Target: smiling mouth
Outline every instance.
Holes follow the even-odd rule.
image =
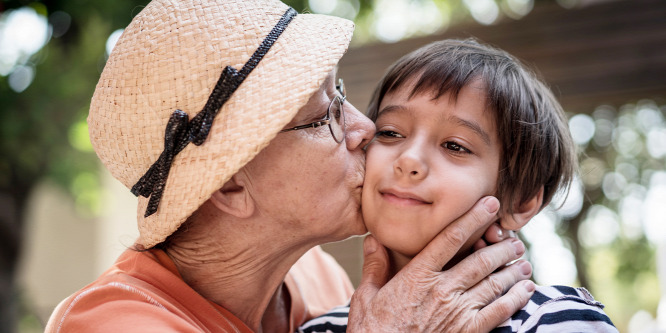
[[[433,202],[429,202],[417,196],[412,194],[396,192],[388,191],[379,191],[382,198],[390,203],[395,204],[401,206],[410,206],[431,204]]]

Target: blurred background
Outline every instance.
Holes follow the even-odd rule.
[[[354,20],[357,26],[351,48],[340,63],[339,76],[344,77],[350,101],[364,110],[374,86],[388,65],[406,53],[432,41],[450,37],[474,37],[510,52],[541,73],[567,110],[571,132],[578,146],[580,173],[566,200],[560,195],[552,207],[540,213],[520,234],[528,245],[536,283],[584,286],[606,305],[605,310],[621,332],[666,332],[666,306],[662,300],[666,283],[666,1],[658,0],[294,0],[286,2],[300,12],[330,14]],[[89,143],[86,121],[90,99],[107,58],[122,30],[148,1],[144,0],[88,1],[82,0],[1,0],[0,11],[0,332],[42,332],[48,316],[59,301],[96,278],[136,238],[135,215],[136,199],[103,169]],[[359,282],[361,262],[360,237],[324,246],[345,266],[355,284]]]

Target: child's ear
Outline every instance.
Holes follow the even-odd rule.
[[[501,225],[504,229],[517,231],[530,221],[541,209],[543,199],[544,187],[542,186],[535,196],[522,203],[515,203],[513,210],[513,214],[505,214],[501,217],[500,222]]]
[[[249,217],[254,213],[255,207],[254,202],[239,172],[224,184],[222,188],[213,193],[210,200],[217,208],[226,213],[241,218],[245,218]]]

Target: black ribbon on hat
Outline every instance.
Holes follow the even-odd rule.
[[[131,192],[136,196],[150,197],[144,217],[148,217],[157,211],[174,157],[191,142],[198,146],[205,142],[215,117],[220,109],[237,89],[244,80],[256,66],[297,14],[293,8],[289,8],[283,15],[240,71],[230,66],[226,66],[211,93],[203,109],[189,121],[188,114],[180,110],[175,110],[170,117],[165,130],[165,136],[164,149],[157,160],[132,188]]]

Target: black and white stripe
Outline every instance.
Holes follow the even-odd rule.
[[[335,333],[339,332],[344,333],[347,327],[349,311],[349,304],[346,305],[335,307],[330,312],[306,322],[303,326],[299,327],[298,332],[301,333]]]
[[[547,287],[539,286],[526,306],[514,314],[510,319],[490,332],[495,333],[512,333],[516,332],[533,333],[555,332],[559,333],[574,332],[618,332],[608,316],[604,313],[602,304],[594,299],[586,289],[561,286],[553,286]],[[349,311],[349,304],[333,309],[329,312],[306,323],[298,329],[298,333],[344,333],[346,330]]]
[[[539,286],[526,306],[515,314],[507,321],[493,330],[492,333],[537,332],[618,332],[608,316],[604,313],[602,304],[594,299],[586,289],[561,286],[555,286],[547,287]]]

